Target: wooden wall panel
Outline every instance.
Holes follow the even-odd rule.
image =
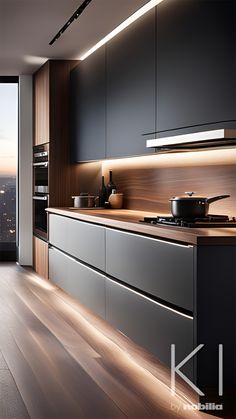
[[[124,193],[124,207],[130,209],[152,211],[165,214],[170,213],[170,206],[169,199],[173,196],[183,195],[185,191],[194,191],[200,196],[209,196],[225,194],[231,194],[230,198],[211,204],[210,209],[210,213],[227,214],[236,217],[236,149],[218,150],[200,151],[188,153],[162,154],[129,159],[122,159],[102,162],[102,170],[107,182],[109,169],[113,169],[113,174],[114,182],[117,186],[119,191]]]
[[[38,145],[49,141],[49,103],[50,99],[49,94],[49,62],[46,62],[34,75],[34,142],[33,140],[34,145]]]
[[[74,176],[74,167],[70,162],[69,125],[70,116],[69,111],[69,88],[70,70],[79,62],[75,61],[53,60],[50,63],[50,153],[49,176],[50,202],[50,206],[66,206],[70,205],[71,199],[71,186],[70,181]]]
[[[169,197],[183,195],[185,191],[196,191],[199,196],[207,196],[220,195],[226,193],[231,195],[231,199],[223,200],[210,205],[211,213],[229,213],[236,216],[236,166],[230,166],[228,167],[215,167],[210,169],[207,167],[202,167],[200,171],[196,168],[171,168],[152,170],[154,169],[138,170],[125,170],[115,173],[114,179],[119,187],[120,191],[124,193],[125,199],[124,204],[126,208],[160,212],[166,213],[170,212],[170,208]]]
[[[33,266],[35,271],[42,277],[46,279],[48,279],[48,243],[34,236],[33,239]]]
[[[50,142],[49,180],[50,198],[50,206],[69,206],[71,194],[70,187],[71,171],[73,172],[73,166],[70,165],[70,156],[69,133],[70,128],[69,91],[70,72],[79,62],[75,60],[48,60],[34,75],[34,145],[43,144],[41,143]]]

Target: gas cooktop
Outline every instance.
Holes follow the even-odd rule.
[[[217,228],[222,227],[228,228],[229,227],[236,227],[236,217],[229,217],[225,215],[208,215],[207,217],[188,219],[177,218],[169,216],[145,217],[139,222],[155,225],[165,225],[181,227],[196,228],[206,228],[213,227]]]

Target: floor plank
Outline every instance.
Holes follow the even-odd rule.
[[[29,418],[28,413],[18,390],[11,374],[9,370],[5,369],[1,369],[0,372],[0,419],[25,419]]]
[[[153,356],[116,331],[106,323],[48,281],[42,280],[32,270],[22,268],[14,264],[2,264],[0,266],[0,314],[1,318],[0,329],[0,389],[4,399],[0,412],[0,418],[65,419],[120,419],[124,418],[139,419],[205,418],[209,415],[194,411],[184,410],[184,405],[187,401],[196,402],[195,397],[183,383],[178,383],[176,396],[172,396],[169,387],[169,370],[158,362]],[[7,388],[10,388],[8,398],[4,396]],[[15,390],[16,394],[15,402],[11,402]]]
[[[8,368],[8,367],[1,351],[0,352],[0,370],[7,370]]]

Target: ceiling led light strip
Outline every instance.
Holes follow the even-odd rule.
[[[50,42],[49,45],[52,45],[56,42],[55,41],[59,39],[59,38],[73,22],[75,20],[80,16],[85,9],[91,2],[93,0],[85,0],[81,5],[74,13],[61,29],[58,32],[55,36]]]
[[[107,35],[103,38],[90,49],[79,58],[80,60],[84,60],[85,59],[94,52],[113,38],[123,30],[150,10],[154,7],[156,6],[164,0],[152,0],[139,9],[132,15],[123,22]]]

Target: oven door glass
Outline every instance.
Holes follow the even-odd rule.
[[[48,231],[47,224],[47,212],[44,210],[49,206],[49,202],[48,195],[38,195],[33,197],[34,218],[34,234],[45,239],[47,239],[47,229]]]
[[[35,164],[34,165],[34,193],[42,193],[44,194],[49,193],[48,182],[48,164],[46,163],[37,163]]]

